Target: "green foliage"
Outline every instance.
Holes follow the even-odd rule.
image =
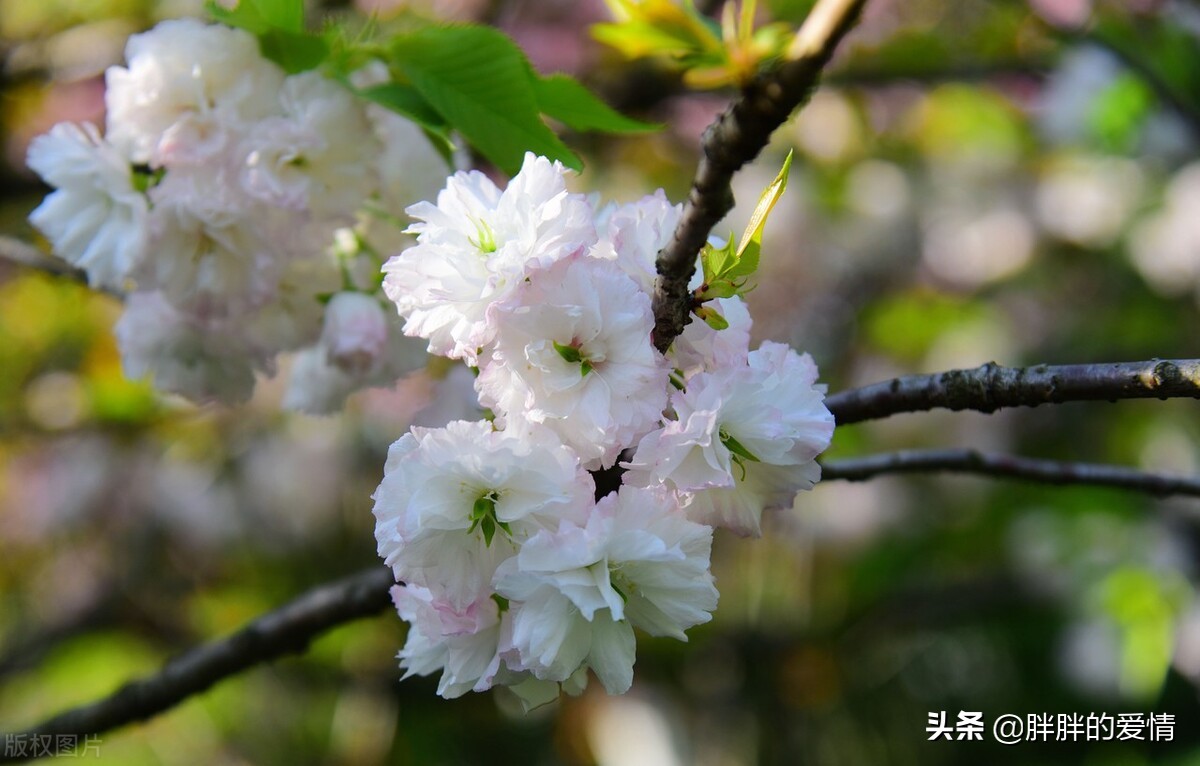
[[[264,56],[278,64],[289,73],[303,72],[320,66],[328,56],[329,48],[323,37],[305,31],[304,7],[302,0],[240,0],[233,9],[226,8],[213,0],[209,0],[206,7],[215,20],[233,27],[244,29],[257,37]]]
[[[1146,568],[1128,566],[1119,568],[1099,584],[1100,607],[1120,630],[1121,650],[1120,683],[1123,692],[1135,698],[1152,699],[1160,692],[1171,661],[1176,622],[1192,595],[1186,580],[1178,576],[1165,578]]]
[[[273,29],[297,33],[304,31],[304,10],[302,0],[240,0],[231,10],[211,0],[207,5],[208,12],[219,22],[248,31],[256,35],[261,35]]]
[[[450,126],[442,115],[413,86],[393,82],[367,88],[356,91],[360,96],[404,116],[423,128],[436,147],[446,155],[453,150],[454,146],[450,136]]]
[[[593,25],[592,34],[598,40],[613,47],[629,58],[652,56],[666,57],[683,69],[685,83],[694,88],[716,88],[747,83],[768,64],[781,56],[791,37],[790,26],[779,23],[754,28],[757,0],[743,0],[739,10],[732,1],[725,4],[720,26],[699,12],[690,1],[680,4],[671,0],[605,0],[618,21]]]
[[[428,103],[486,157],[507,173],[513,174],[519,169],[523,152],[530,151],[562,162],[569,167],[581,169],[581,161],[541,120],[528,63],[520,49],[507,37],[494,29],[470,26],[449,26],[423,29],[396,37],[389,50],[390,60]]]
[[[613,133],[640,133],[660,130],[661,126],[637,121],[620,114],[599,99],[576,80],[566,74],[556,74],[544,77],[534,74],[532,82],[539,109],[543,113],[578,131],[590,131],[595,130]]]
[[[594,37],[632,58],[650,55],[664,55],[689,64],[719,64],[723,58],[718,28],[707,18],[698,12],[691,3],[682,6],[670,0],[605,0],[618,22],[593,25],[592,32]]]
[[[1118,78],[1093,101],[1087,115],[1088,127],[1100,145],[1112,150],[1123,151],[1134,147],[1141,129],[1154,104],[1153,97],[1148,87],[1137,76],[1125,75]]]
[[[696,291],[696,299],[701,302],[719,298],[726,298],[747,293],[747,282],[759,266],[762,234],[768,217],[785,190],[792,161],[793,153],[789,152],[777,176],[761,195],[738,245],[734,247],[732,238],[722,247],[706,245],[700,254],[704,280],[704,284]],[[695,313],[717,330],[729,326],[722,317],[709,307],[703,307]]]
[[[1027,129],[1020,114],[1008,99],[996,91],[954,84],[941,86],[931,92],[912,127],[916,144],[929,156],[953,158],[973,156],[989,156],[1003,158],[1018,156],[1028,143]]]
[[[988,323],[996,321],[996,317],[981,304],[956,296],[939,293],[926,289],[918,289],[885,297],[872,305],[862,319],[865,338],[871,347],[888,354],[898,360],[911,363],[920,360],[948,328],[981,322]]]
[[[1099,14],[1093,33],[1095,38],[1121,58],[1135,77],[1144,84],[1153,84],[1166,102],[1175,102],[1190,114],[1200,114],[1200,72],[1196,65],[1197,42],[1194,33],[1173,22],[1171,14],[1138,18],[1124,13],[1107,12]]]
[[[345,82],[352,71],[380,55],[386,59],[393,76],[392,82],[355,90],[359,96],[392,110],[421,126],[441,153],[448,156],[454,147],[450,135],[456,131],[493,163],[509,174],[517,173],[527,150],[561,162],[578,171],[583,163],[542,120],[543,113],[576,130],[639,134],[659,128],[618,114],[567,74],[539,76],[515,42],[495,29],[477,25],[425,26],[405,31],[380,44],[366,40],[350,40],[306,31],[302,0],[242,0],[231,10],[209,0],[207,9],[217,21],[246,30],[257,37],[263,54],[291,74],[327,65]]]

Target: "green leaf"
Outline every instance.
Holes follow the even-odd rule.
[[[675,31],[664,29],[648,23],[632,21],[620,24],[602,23],[593,25],[591,32],[595,39],[616,49],[629,58],[637,58],[654,54],[669,55],[681,57],[695,52],[697,47],[692,39]]]
[[[445,131],[448,125],[442,117],[416,89],[411,86],[395,83],[381,84],[356,91],[360,96],[406,117],[429,130]]]
[[[292,32],[299,33],[304,31],[304,0],[257,0],[264,17],[273,27]]]
[[[265,57],[280,65],[289,75],[315,68],[324,62],[329,53],[329,46],[322,36],[305,32],[303,0],[242,0],[232,9],[227,9],[212,0],[205,6],[212,17],[219,22],[248,31],[258,37],[260,49]]]
[[[781,169],[771,184],[764,190],[748,223],[735,255],[736,266],[726,275],[733,278],[750,276],[757,270],[760,255],[762,234],[768,217],[786,188],[793,152],[789,151]]]
[[[682,57],[687,57],[706,54],[718,55],[724,51],[718,27],[690,4],[682,5],[672,0],[605,0],[618,23],[594,25],[592,31],[595,38],[618,49],[631,58],[655,53]]]
[[[447,158],[455,148],[449,133],[449,127],[444,119],[414,87],[398,83],[389,83],[355,91],[358,95],[395,112],[407,118],[423,128],[436,148]]]
[[[661,130],[661,125],[645,123],[624,116],[612,109],[572,77],[564,74],[556,74],[545,77],[534,76],[533,85],[539,109],[543,113],[560,121],[576,131],[587,131],[594,130],[615,133],[637,133]]]
[[[584,360],[578,348],[561,344],[557,342],[553,342],[553,346],[555,350],[563,359],[569,363],[582,363]]]
[[[226,25],[245,30],[255,35],[259,35],[269,30],[271,26],[262,13],[256,0],[242,0],[232,9],[227,8],[212,0],[207,0],[206,5],[206,10],[213,19]]]
[[[733,261],[734,254],[732,234],[724,246],[718,248],[706,242],[701,252],[701,261],[704,274],[705,282],[711,285],[723,276]]]
[[[329,52],[327,42],[319,35],[274,28],[259,35],[260,48],[264,56],[278,64],[290,75],[314,69],[323,63]]]
[[[703,306],[695,310],[696,315],[704,321],[713,329],[719,331],[729,328],[729,323],[721,314],[711,307]]]
[[[493,29],[476,26],[430,27],[399,36],[391,50],[392,61],[430,105],[486,157],[507,173],[514,174],[519,170],[526,150],[557,160],[574,169],[582,168],[580,160],[542,121],[530,76],[531,67],[518,47],[508,37]]]
[[[721,442],[730,452],[739,457],[754,462],[760,462],[760,459],[751,452],[737,440],[726,432],[724,428],[720,428],[719,434]]]
[[[259,36],[272,28],[294,33],[302,33],[304,29],[304,9],[303,0],[240,0],[233,9],[228,9],[212,0],[208,0],[207,10],[217,21],[249,31]]]

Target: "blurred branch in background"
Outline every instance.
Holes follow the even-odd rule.
[[[24,732],[0,735],[0,743],[27,741],[36,737],[53,744],[55,753],[63,746],[72,747],[88,735],[93,735],[156,715],[194,694],[204,691],[219,681],[255,665],[273,660],[285,655],[305,651],[313,639],[332,628],[357,619],[377,614],[390,604],[388,591],[395,578],[389,568],[377,566],[361,573],[309,591],[288,604],[255,620],[238,632],[225,639],[200,646],[170,661],[157,675],[127,684],[105,699],[67,711]],[[0,748],[0,763],[26,760],[23,749],[4,746]]]
[[[13,237],[0,235],[0,259],[39,270],[51,275],[64,278],[87,285],[87,280],[86,272],[71,265],[62,259],[46,254],[29,244]]]
[[[1037,459],[1019,456],[987,453],[971,449],[933,449],[929,450],[909,450],[822,462],[822,480],[865,481],[888,473],[916,473],[939,472],[964,473],[1024,480],[1055,485],[1089,485],[1113,487],[1137,491],[1159,496],[1180,495],[1200,497],[1200,479],[1151,473],[1121,466]]]

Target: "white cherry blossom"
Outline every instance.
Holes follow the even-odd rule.
[[[637,201],[621,205],[611,204],[597,214],[597,227],[600,239],[593,251],[593,255],[615,261],[624,271],[636,281],[644,292],[652,295],[657,277],[656,260],[659,251],[669,243],[682,212],[682,205],[671,205],[662,189]]]
[[[131,162],[155,166],[202,163],[233,143],[245,125],[279,111],[279,93],[284,77],[282,70],[261,56],[256,39],[245,31],[204,23],[191,19],[166,20],[145,33],[131,36],[126,47],[127,67],[111,67],[106,71],[107,137]]]
[[[146,253],[147,197],[134,187],[132,167],[112,146],[99,136],[96,126],[59,123],[48,133],[34,139],[29,148],[27,162],[29,167],[56,189],[30,215],[29,220],[45,234],[61,257],[87,272],[90,285],[120,289]]]
[[[671,404],[677,418],[641,439],[625,480],[639,487],[665,483],[689,496],[688,514],[700,522],[730,527],[741,534],[759,535],[762,511],[789,505],[797,491],[810,488],[820,476],[813,459],[828,446],[835,422],[824,404],[824,386],[815,385],[817,368],[808,355],[801,356],[782,344],[767,342],[748,355],[746,365],[692,376],[685,389],[672,395]]]
[[[656,635],[686,640],[685,629],[709,620],[719,598],[709,569],[712,528],[690,521],[674,507],[671,495],[655,490],[624,487],[600,500],[584,528],[564,523],[557,531],[543,530],[525,543],[516,557],[501,564],[496,577],[497,591],[512,603],[513,642],[522,666],[544,680],[566,681],[584,664],[593,668],[609,693],[624,693],[631,684],[634,659],[634,626]]]
[[[349,218],[379,183],[371,163],[381,151],[361,103],[347,89],[314,71],[287,77],[279,97],[283,114],[258,121],[250,131],[245,144],[247,155],[242,177],[247,191],[253,196],[275,206],[307,213],[320,218]]]
[[[657,425],[667,398],[666,364],[649,340],[654,323],[649,296],[611,262],[581,255],[563,260],[547,269],[533,273],[505,303],[495,305],[489,314],[498,331],[490,355],[482,364],[477,386],[483,404],[493,408],[510,424],[525,419],[548,426],[581,456],[589,468],[612,466],[620,450]]]
[[[326,350],[329,362],[349,372],[362,373],[370,371],[381,359],[387,343],[387,316],[378,300],[372,296],[358,292],[339,292],[331,298],[327,305],[321,343]]]
[[[442,671],[437,694],[448,699],[459,697],[469,691],[484,691],[490,688],[501,667],[500,657],[503,616],[496,601],[487,596],[460,609],[440,600],[429,589],[412,585],[400,585],[392,588],[391,595],[400,617],[411,624],[405,645],[398,655],[406,678],[415,675],[425,676]]]
[[[528,153],[521,170],[503,192],[479,171],[460,172],[451,177],[433,205],[423,201],[405,211],[418,221],[408,230],[418,236],[418,244],[391,258],[385,265],[384,290],[406,320],[405,333],[429,340],[429,352],[475,362],[478,350],[491,341],[496,329],[487,319],[488,306],[507,297],[531,271],[590,248],[596,238],[590,208],[584,196],[567,192],[563,165]]]
[[[137,292],[127,298],[125,311],[115,327],[125,375],[132,379],[150,376],[157,388],[182,395],[197,401],[241,402],[249,399],[254,387],[256,371],[270,372],[274,370],[270,356],[248,342],[238,324],[225,322],[199,322],[180,313],[157,292]]]
[[[374,495],[378,551],[400,580],[429,588],[459,608],[486,594],[495,568],[514,552],[520,543],[543,528],[556,528],[562,520],[582,521],[592,508],[594,487],[591,477],[582,470],[576,456],[545,429],[520,434],[493,430],[491,423],[455,421],[440,429],[415,428],[390,447],[384,479]]]
[[[747,363],[749,349],[752,320],[745,302],[739,297],[714,299],[712,307],[725,318],[729,326],[721,330],[715,330],[705,322],[694,318],[672,344],[668,357],[676,369],[682,371],[685,381],[698,372],[740,367]]]

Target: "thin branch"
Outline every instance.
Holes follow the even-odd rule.
[[[857,19],[866,0],[819,0],[798,32],[786,62],[754,80],[705,132],[702,144],[703,155],[677,227],[669,244],[658,254],[657,268],[659,276],[654,297],[655,345],[664,352],[688,323],[691,301],[687,286],[695,268],[695,261],[713,226],[733,208],[732,175],[758,155],[773,133],[809,97],[833,51]]]
[[[26,761],[22,745],[34,741],[47,742],[54,752],[94,735],[159,714],[188,697],[254,665],[306,650],[311,641],[333,627],[381,612],[389,603],[389,588],[395,583],[392,571],[378,565],[351,577],[311,590],[290,603],[260,617],[232,636],[193,649],[168,662],[158,674],[126,684],[107,698],[65,712],[27,730],[0,735],[0,763]],[[39,746],[37,756],[51,754]]]
[[[45,254],[34,246],[14,237],[0,235],[0,259],[85,285],[89,285],[86,272],[57,257]],[[125,296],[119,291],[103,287],[93,287],[94,290],[108,294],[122,300]]]
[[[1074,401],[1112,401],[1142,398],[1200,398],[1200,359],[1069,365],[1041,365],[1025,368],[1011,368],[992,363],[971,370],[954,370],[936,374],[905,376],[830,395],[825,402],[840,426],[902,413],[926,411],[931,409],[970,410],[990,413],[1002,408]]]
[[[1092,485],[1126,489],[1158,496],[1180,495],[1200,497],[1200,478],[1150,473],[1122,466],[1059,461],[981,452],[971,449],[933,449],[929,450],[908,450],[862,457],[825,461],[822,466],[822,480],[865,481],[884,474],[940,472],[965,473],[1012,478],[1056,485]]]
[[[64,277],[87,285],[87,277],[85,272],[56,257],[45,254],[30,244],[13,237],[0,235],[0,258],[57,276]]]

